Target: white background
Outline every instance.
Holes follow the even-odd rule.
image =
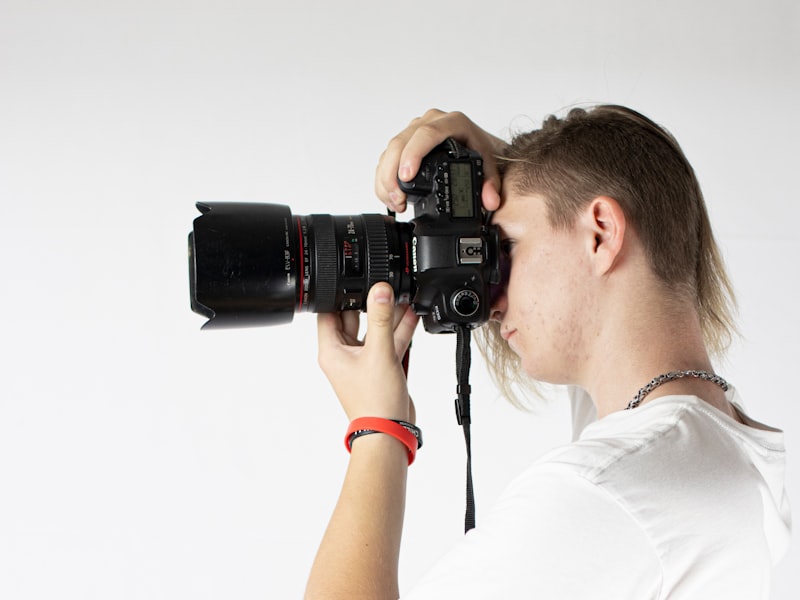
[[[201,333],[188,304],[186,239],[198,200],[285,202],[298,214],[380,212],[372,191],[373,168],[388,138],[428,107],[461,110],[498,135],[537,125],[546,114],[583,102],[628,104],[671,128],[698,172],[738,295],[743,339],[718,370],[739,388],[753,417],[787,430],[790,493],[800,507],[800,419],[798,383],[800,212],[797,189],[800,89],[800,14],[796,0],[560,1],[355,1],[80,1],[0,0],[0,502],[0,597],[11,599],[298,598],[347,462],[342,443],[346,420],[316,366],[315,318],[301,313],[291,325],[269,329]],[[454,338],[419,333],[415,342],[410,382],[426,444],[411,472],[401,580],[404,590],[461,534],[464,446],[452,413]],[[474,443],[478,519],[509,479],[548,447],[569,440],[568,414],[562,400],[531,414],[516,412],[496,396],[476,355],[473,371]],[[800,585],[798,544],[777,569],[772,598],[796,598]]]

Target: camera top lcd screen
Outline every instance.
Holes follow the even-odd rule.
[[[473,208],[471,172],[470,163],[459,163],[450,163],[450,181],[452,208],[451,213],[454,218],[474,218]]]

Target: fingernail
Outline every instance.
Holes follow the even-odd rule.
[[[378,304],[387,304],[391,303],[392,297],[391,290],[383,286],[381,286],[375,290],[374,297],[374,302]]]
[[[411,167],[407,164],[402,164],[399,169],[398,175],[401,180],[406,181],[411,178]]]
[[[406,207],[405,204],[405,199],[401,198],[399,193],[395,192],[390,192],[389,197],[391,205],[391,209],[395,212],[400,213],[404,212]]]

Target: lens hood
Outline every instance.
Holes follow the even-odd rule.
[[[290,260],[292,242],[292,216],[290,208],[284,205],[227,202],[209,203],[200,202],[195,205],[202,214],[194,220],[193,230],[189,235],[189,258],[191,310],[208,318],[202,329],[279,325],[291,322],[296,304],[296,276]]]

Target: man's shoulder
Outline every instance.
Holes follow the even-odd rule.
[[[599,482],[611,472],[617,474],[622,470],[633,468],[641,461],[650,460],[652,453],[659,453],[658,464],[663,464],[671,453],[662,453],[663,447],[667,446],[672,450],[690,440],[697,441],[698,437],[689,432],[704,426],[689,414],[695,408],[691,402],[672,401],[645,407],[637,411],[621,411],[594,422],[583,429],[580,438],[568,444],[555,448],[544,455],[531,467],[530,474],[535,476],[536,472],[559,473],[580,476],[594,482]]]

